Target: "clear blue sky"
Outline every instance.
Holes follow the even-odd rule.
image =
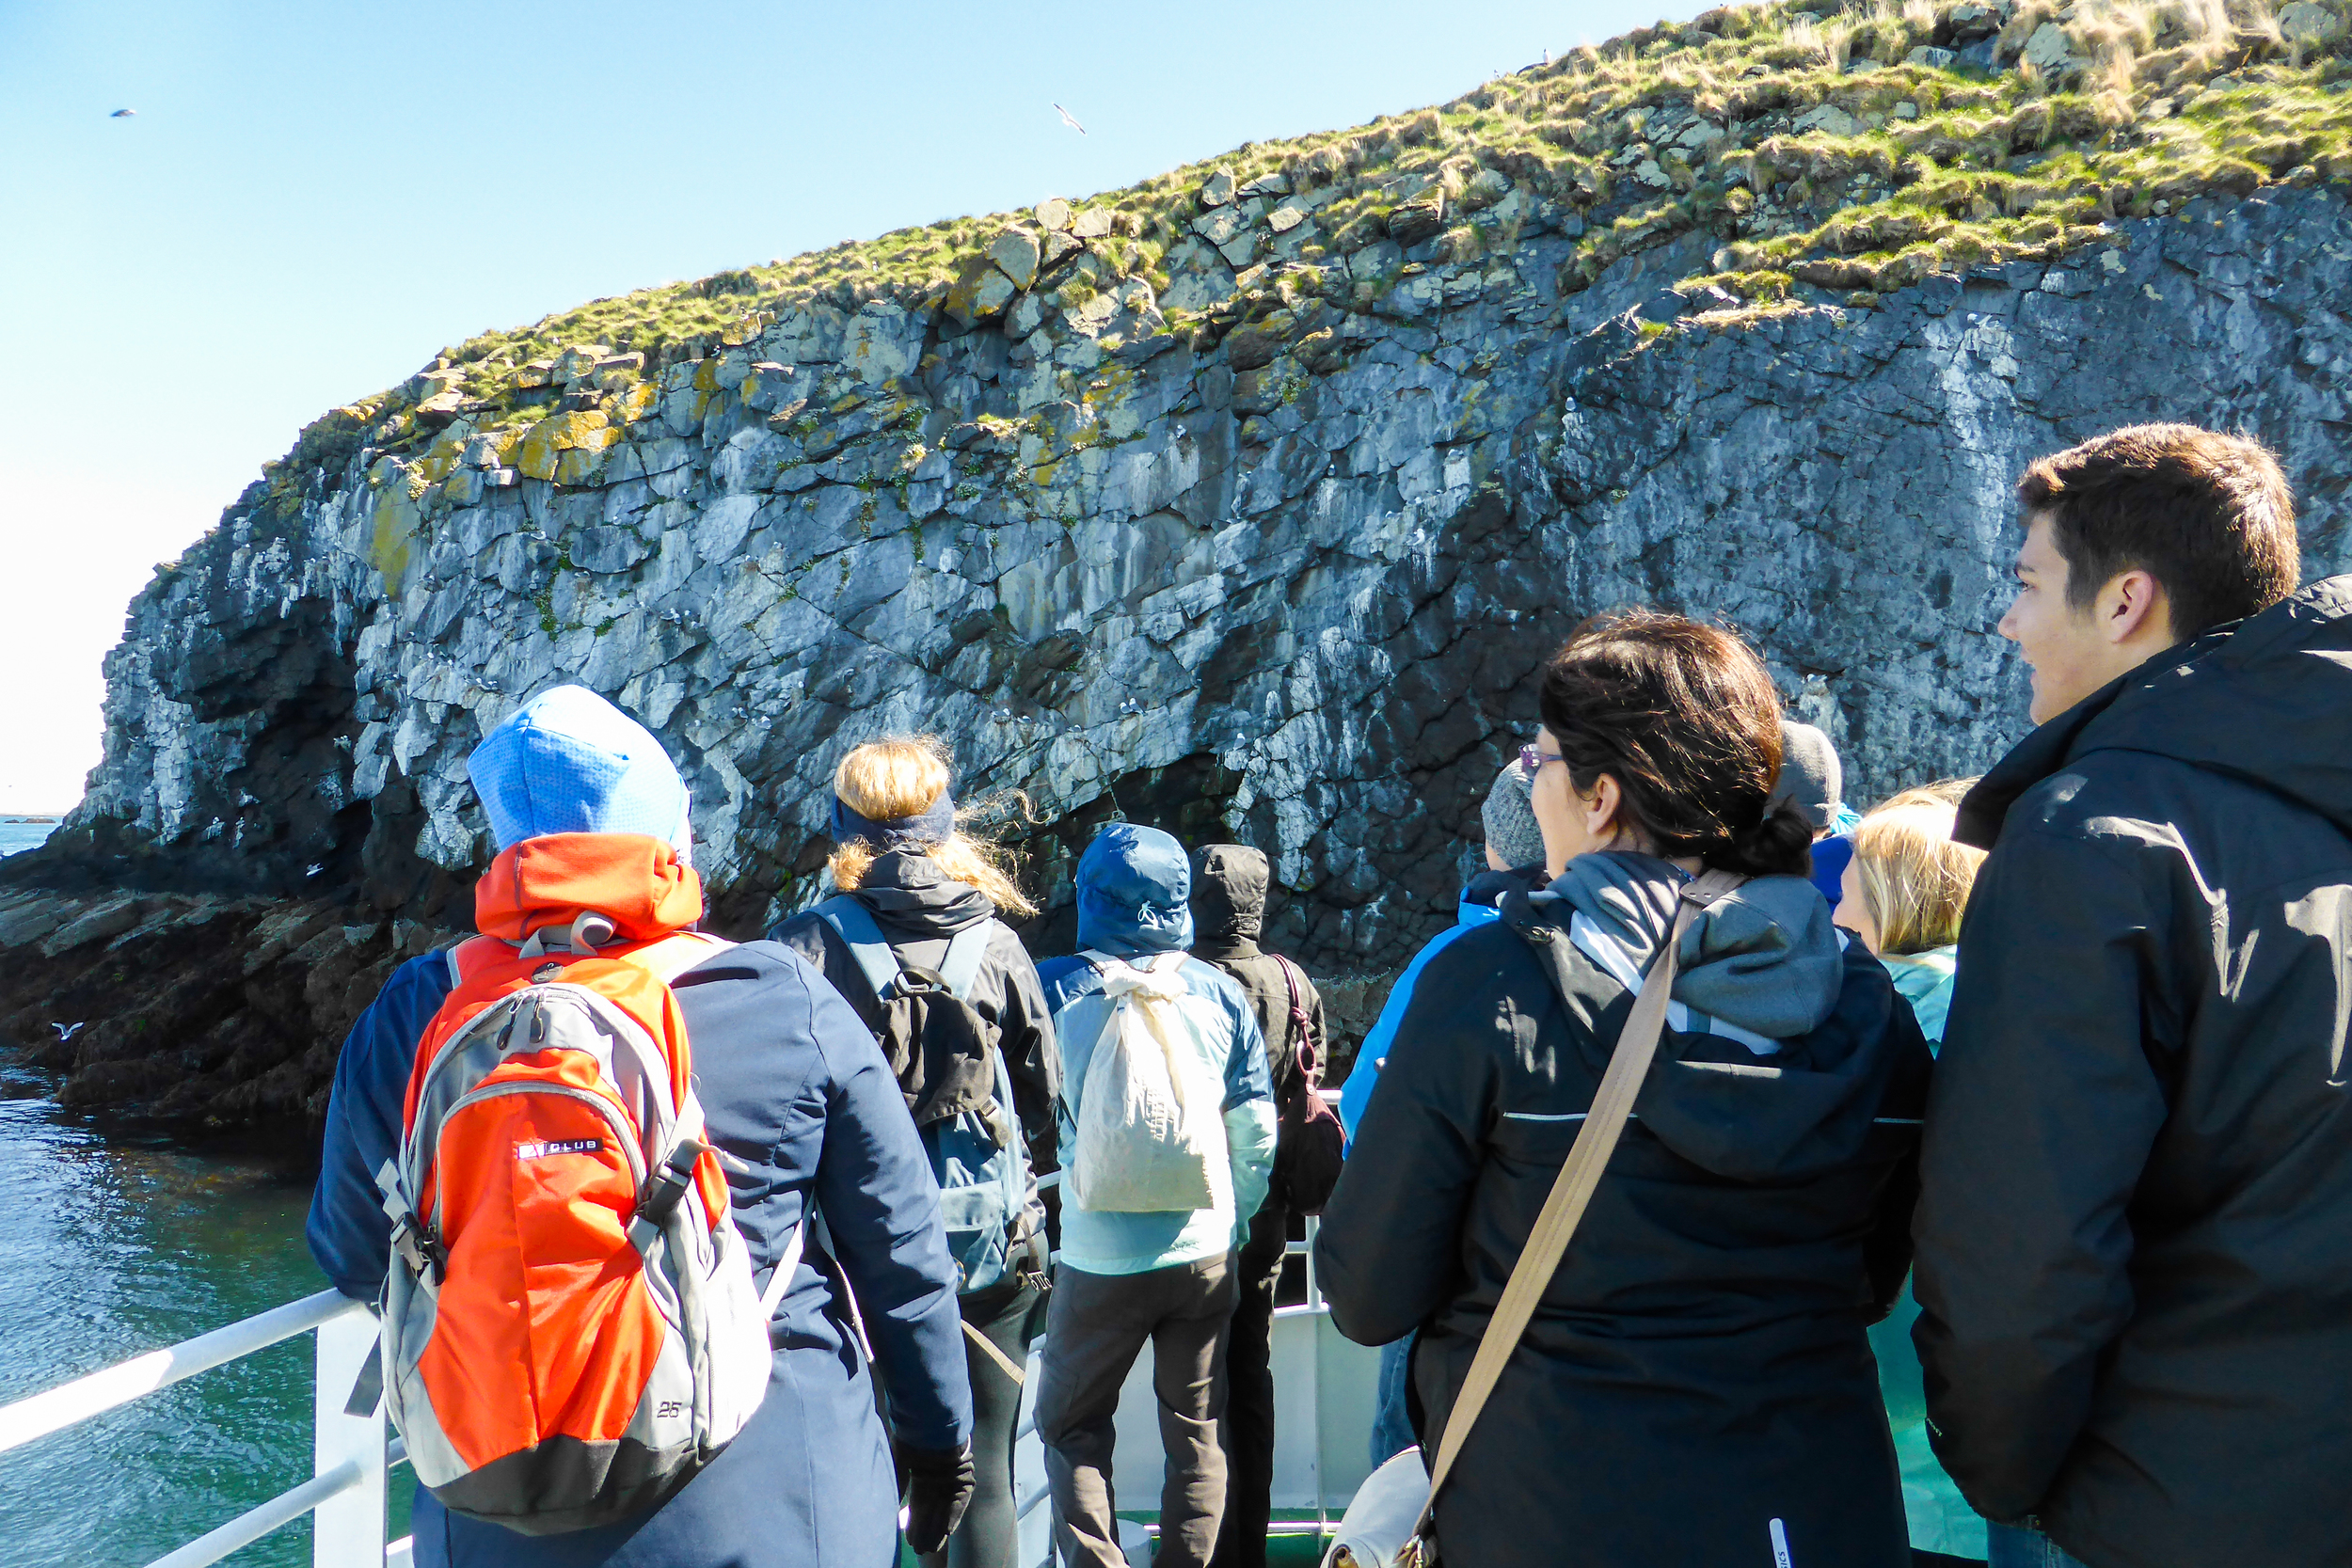
[[[153,562],[179,555],[310,418],[413,372],[441,345],[590,299],[938,218],[1113,188],[1245,142],[1346,125],[1454,96],[1491,75],[1657,19],[1656,0],[1543,5],[1516,0],[1105,6],[410,3],[395,7],[239,0],[145,5],[86,0],[0,0],[0,812],[70,806],[99,752],[103,658]],[[1053,113],[1057,101],[1088,127],[1081,137]]]

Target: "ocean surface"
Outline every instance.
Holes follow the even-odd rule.
[[[0,857],[38,847],[43,842],[56,826],[55,821],[26,822],[0,816]]]
[[[194,1152],[121,1128],[101,1129],[56,1107],[45,1079],[0,1057],[0,1404],[326,1288],[301,1240],[310,1177],[278,1164],[278,1150]],[[0,1456],[0,1560],[12,1568],[137,1568],[308,1478],[310,1468],[311,1338],[307,1334]],[[297,1568],[310,1560],[306,1519],[224,1560],[246,1568]],[[33,847],[50,826],[0,821],[0,854]],[[406,1469],[395,1473],[399,1533],[405,1533]]]

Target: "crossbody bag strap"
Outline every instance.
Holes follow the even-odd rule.
[[[1294,1039],[1292,1054],[1310,1092],[1318,1085],[1321,1068],[1320,1043],[1314,1039],[1310,1017],[1302,997],[1299,970],[1283,955],[1272,955],[1283,974],[1287,990]]]
[[[1396,1560],[1400,1565],[1426,1562],[1436,1498],[1556,1271],[1621,1134],[1655,1056],[1678,961],[1679,942],[1699,911],[1749,879],[1736,873],[1710,869],[1681,888],[1670,931],[1639,990],[1586,1117],[1509,1277],[1451,1411],[1438,1444],[1429,1491],[1411,1536]]]

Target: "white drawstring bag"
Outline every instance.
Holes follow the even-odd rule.
[[[1390,1458],[1370,1475],[1356,1492],[1322,1560],[1322,1568],[1383,1568],[1391,1562],[1415,1529],[1430,1487],[1420,1448],[1413,1446]]]
[[[1182,954],[1162,973],[1089,951],[1086,956],[1102,971],[1111,1010],[1086,1068],[1077,1119],[1076,1148],[1068,1174],[1070,1196],[1082,1209],[1114,1212],[1155,1212],[1209,1209],[1216,1204],[1215,1175],[1225,1167],[1227,1153],[1221,1113],[1222,1084],[1206,1083],[1205,1055],[1179,1002],[1188,990],[1178,975]]]

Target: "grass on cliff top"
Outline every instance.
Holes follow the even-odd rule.
[[[1102,273],[1143,276],[1162,289],[1212,173],[1284,179],[1314,227],[1298,261],[1328,263],[1384,237],[1399,215],[1443,232],[1443,254],[1458,261],[1510,248],[1518,227],[1496,210],[1513,191],[1582,212],[1586,229],[1559,285],[1580,290],[1623,256],[1699,230],[1718,238],[1704,282],[1753,308],[1771,308],[1799,283],[1848,292],[1858,304],[1953,264],[2054,256],[2100,237],[2113,218],[2160,214],[2201,193],[2246,194],[2265,184],[2352,181],[2349,0],[2305,0],[2274,13],[2264,0],[1782,0],[1709,11],[1688,25],[1661,24],[1492,81],[1451,103],[1346,130],[1256,145],[1073,205],[1104,210],[1110,232],[1088,243]],[[474,403],[467,428],[512,427],[547,413],[547,394],[524,391],[525,368],[583,343],[645,354],[647,369],[748,341],[783,312],[821,301],[850,310],[874,298],[934,305],[989,242],[1030,214],[946,219],[792,258],[595,301],[512,331],[485,332],[436,356]],[[264,478],[275,492],[368,442],[403,447],[424,438],[396,389],[329,414]],[[1904,63],[1920,46],[1947,46],[1992,32],[1995,68]],[[1367,291],[1339,272],[1293,272],[1282,287]],[[1826,104],[1835,109],[1800,133],[1791,122]]]

